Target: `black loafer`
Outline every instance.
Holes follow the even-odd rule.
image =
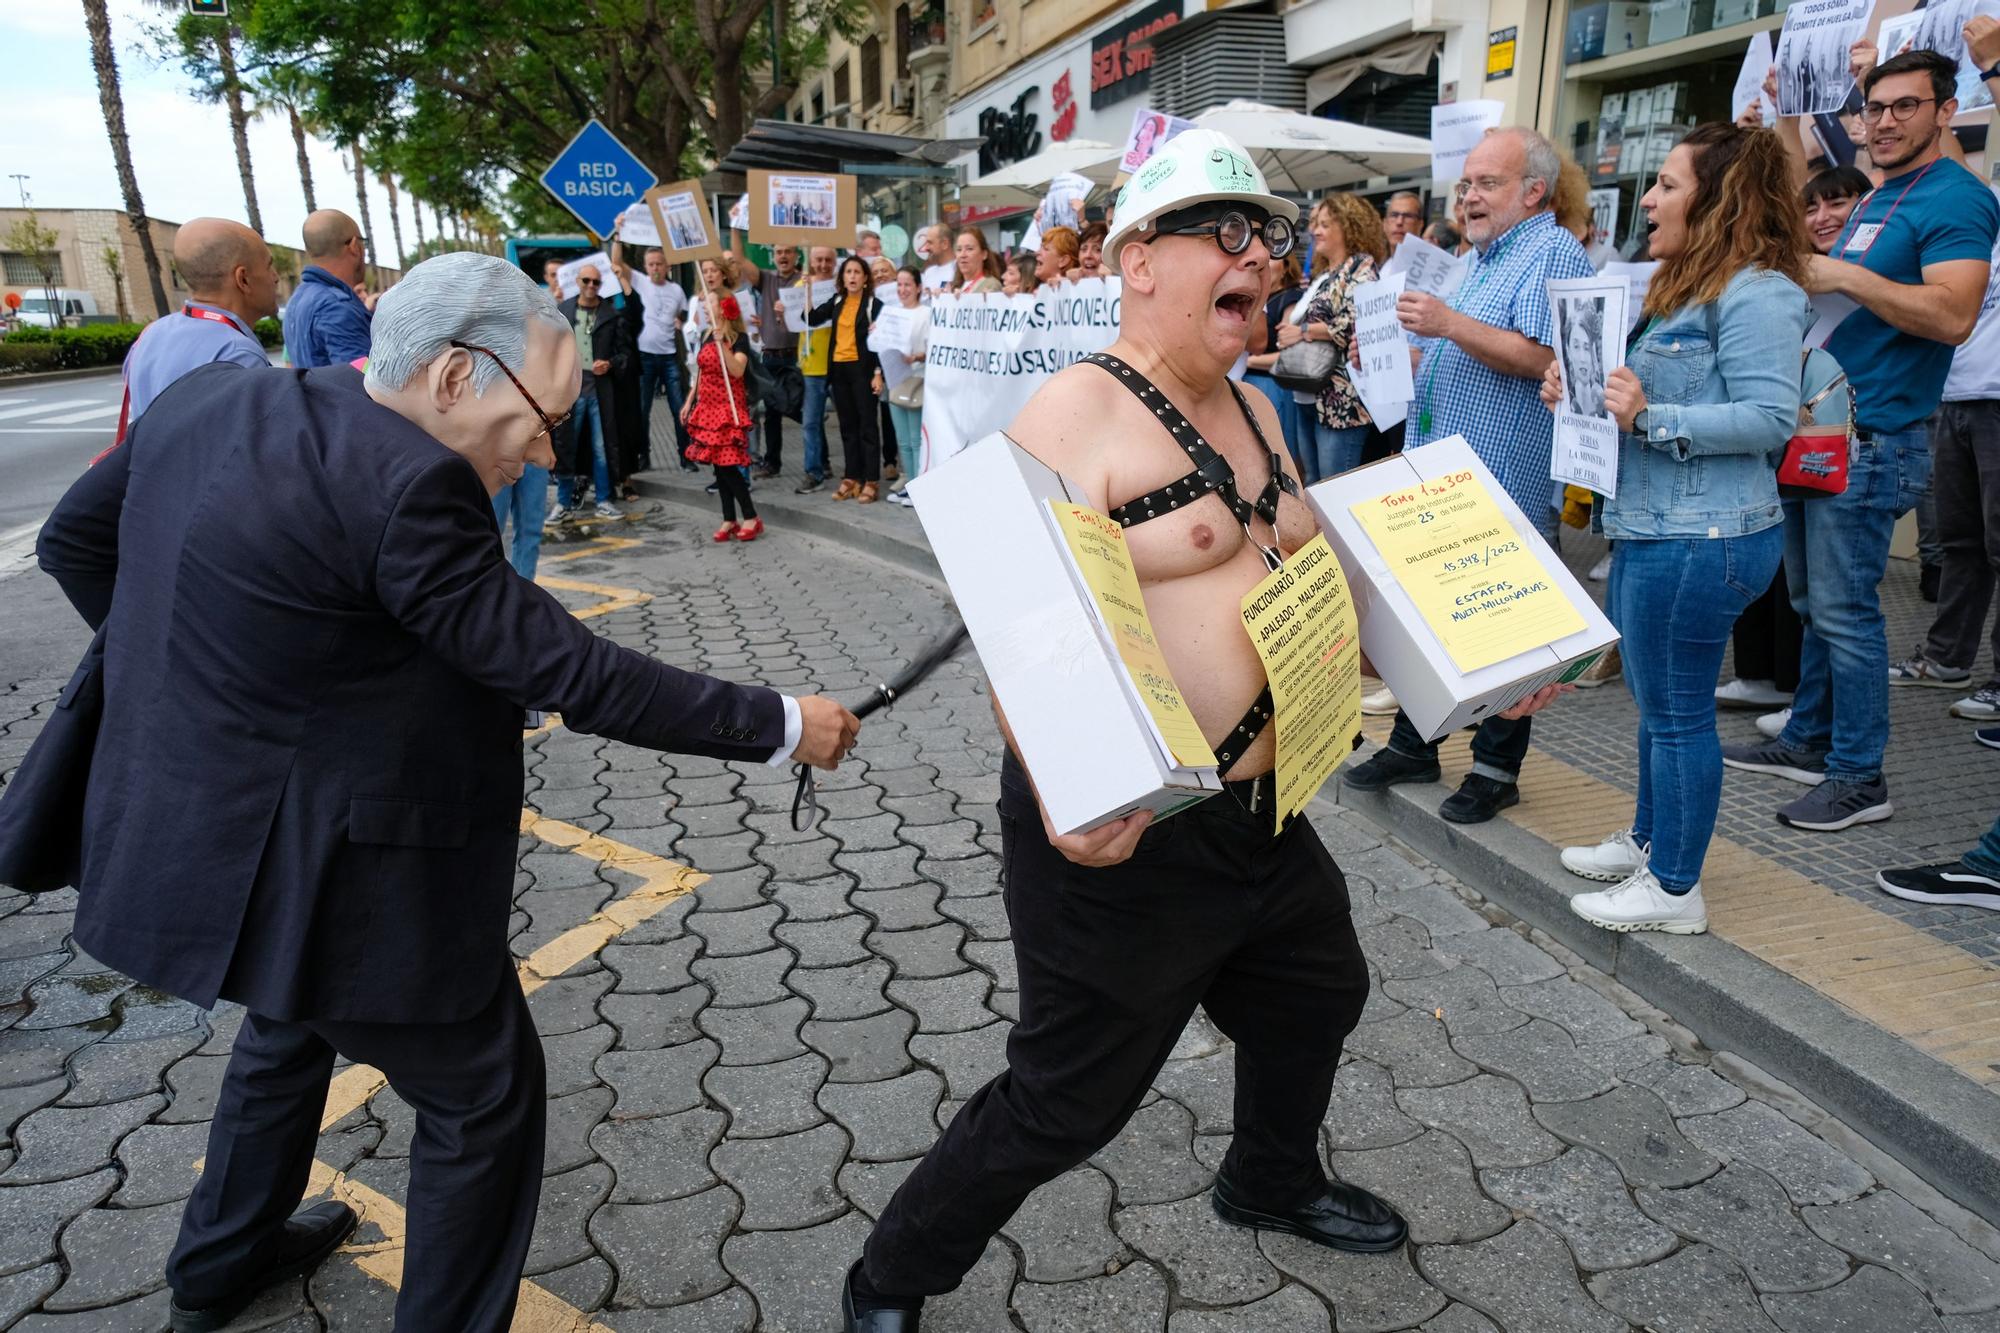
[[[1293,1235],[1336,1250],[1363,1253],[1388,1252],[1403,1245],[1409,1232],[1406,1221],[1383,1200],[1358,1186],[1332,1181],[1323,1193],[1299,1207],[1280,1213],[1269,1213],[1237,1203],[1225,1178],[1218,1175],[1211,1194],[1212,1209],[1225,1221],[1241,1226]]]
[[[1441,775],[1437,761],[1412,758],[1384,748],[1363,762],[1340,770],[1339,776],[1344,786],[1353,790],[1369,792],[1382,790],[1394,784],[1417,782],[1436,782]]]
[[[841,1299],[844,1333],[918,1333],[921,1313],[919,1309],[877,1308],[862,1312],[857,1311],[853,1289],[853,1277],[861,1264],[857,1261],[844,1280]]]
[[[214,1333],[232,1323],[267,1287],[311,1273],[337,1249],[358,1224],[355,1212],[345,1203],[327,1200],[301,1210],[288,1219],[274,1245],[271,1260],[234,1291],[219,1300],[200,1308],[183,1307],[177,1294],[170,1303],[170,1322],[173,1333]]]
[[[1520,799],[1517,784],[1498,781],[1478,774],[1468,774],[1457,791],[1440,804],[1439,813],[1445,821],[1463,825],[1477,824],[1489,821],[1502,810],[1518,804]]]

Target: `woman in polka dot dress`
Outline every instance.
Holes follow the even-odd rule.
[[[751,416],[743,378],[751,351],[738,304],[733,296],[706,294],[710,320],[697,354],[695,388],[681,412],[691,440],[687,455],[691,461],[713,465],[724,523],[713,535],[714,542],[755,540],[764,530],[750,496],[746,470],[751,460],[746,443]]]

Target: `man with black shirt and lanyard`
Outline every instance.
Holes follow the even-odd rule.
[[[1154,629],[1177,684],[1217,754],[1226,790],[1154,827],[1144,812],[1077,835],[1056,835],[1010,742],[1001,778],[1004,890],[1020,980],[1020,1018],[1008,1041],[1008,1069],[971,1097],[886,1207],[842,1294],[846,1333],[916,1333],[923,1299],[954,1289],[1026,1196],[1106,1145],[1133,1115],[1197,1005],[1235,1042],[1236,1136],[1216,1178],[1212,1205],[1226,1220],[1364,1254],[1399,1249],[1408,1227],[1387,1203],[1359,1187],[1326,1179],[1317,1145],[1344,1039],[1358,1020],[1369,984],[1341,873],[1307,821],[1294,817],[1275,832],[1273,708],[1265,673],[1240,619],[1241,598],[1317,533],[1267,399],[1227,380],[1267,291],[1271,265],[1291,248],[1295,206],[1270,194],[1247,154],[1222,134],[1197,129],[1175,137],[1124,188],[1104,253],[1124,276],[1121,336],[1110,349],[1054,377],[1013,421],[1008,433],[1124,527]],[[1519,706],[1528,712],[1554,697],[1554,686]]]
[[[1939,404],[1954,348],[1972,334],[1985,295],[2000,209],[1990,188],[1941,153],[1955,110],[1956,62],[1931,51],[1911,51],[1877,65],[1862,79],[1869,154],[1885,180],[1855,207],[1830,254],[1811,257],[1807,285],[1832,333],[1813,332],[1844,369],[1853,388],[1856,431],[1846,489],[1839,496],[1785,501],[1785,573],[1806,631],[1791,719],[1774,743],[1724,747],[1726,766],[1785,777],[1813,788],[1775,812],[1780,823],[1807,831],[1833,831],[1890,818],[1893,810],[1881,767],[1888,737],[1889,654],[1879,592],[1895,522],[1928,489],[1932,462],[1925,421]]]

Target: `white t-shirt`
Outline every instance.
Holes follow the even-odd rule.
[[[671,279],[656,283],[643,271],[632,271],[629,276],[633,292],[641,304],[644,314],[643,327],[638,339],[638,348],[642,353],[671,354],[676,351],[675,336],[678,322],[688,307],[688,298],[683,288]]]
[[[953,263],[947,262],[926,267],[923,272],[922,285],[925,289],[935,290],[947,288],[951,282],[955,267]]]
[[[1956,349],[1942,395],[1947,402],[2000,399],[2000,244],[1996,244],[1992,269],[1974,330],[1968,340]]]

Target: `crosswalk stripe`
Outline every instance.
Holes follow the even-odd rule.
[[[30,415],[38,415],[48,412],[95,405],[97,400],[87,399],[46,402],[18,403],[0,406],[0,418],[7,418]]]
[[[41,419],[39,424],[48,425],[67,425],[94,419],[117,416],[122,410],[122,404],[114,403],[106,405],[96,405],[83,410]]]

